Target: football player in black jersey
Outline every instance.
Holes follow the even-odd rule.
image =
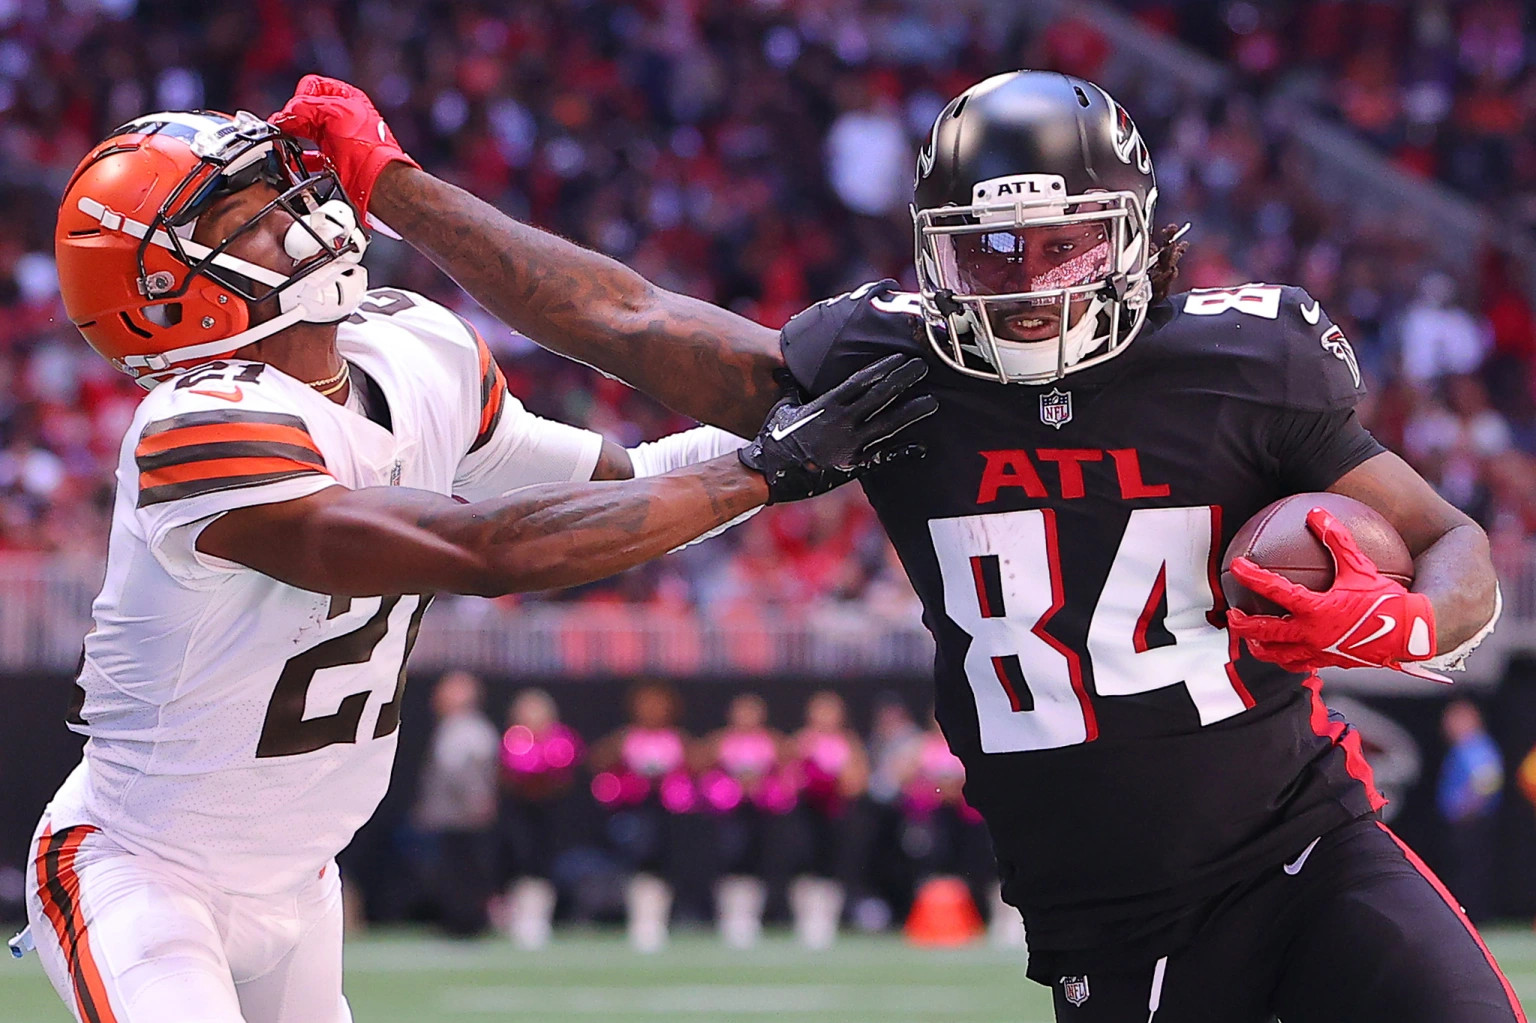
[[[1149,153],[1125,110],[1095,84],[1052,72],[1022,71],[986,79],[947,104],[919,156],[914,215],[918,293],[881,281],[809,308],[778,332],[648,283],[620,264],[523,225],[418,169],[386,136],[368,98],[343,83],[309,77],[276,122],[319,143],[353,194],[501,318],[540,343],[620,377],[678,410],[739,432],[755,426],[785,384],[817,395],[890,352],[926,357],[939,412],[916,426],[929,457],[867,477],[863,484],[922,601],[936,644],[936,715],[967,772],[966,796],[991,827],[1007,900],[1024,912],[1030,939],[1029,976],[1053,987],[1060,1021],[1219,1023],[1373,1021],[1459,1023],[1524,1019],[1512,990],[1455,901],[1384,824],[1357,733],[1323,704],[1315,668],[1335,664],[1454,668],[1497,619],[1497,588],[1484,535],[1358,422],[1361,375],[1348,341],[1302,288],[1264,284],[1170,294],[1182,243],[1152,226],[1157,193]],[[1328,593],[1296,592],[1252,567],[1244,578],[1293,612],[1285,617],[1242,617],[1226,608],[1216,580],[1217,559],[1239,525],[1284,494],[1323,490],[1347,494],[1380,510],[1416,556],[1412,593],[1381,576],[1337,522],[1315,513],[1310,521],[1341,567]]]

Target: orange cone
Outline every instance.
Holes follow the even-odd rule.
[[[957,877],[936,877],[923,884],[919,889],[905,927],[906,937],[912,944],[922,946],[952,946],[966,944],[984,933],[983,922],[965,883]]]

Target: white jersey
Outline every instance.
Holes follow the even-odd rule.
[[[538,419],[520,407],[473,328],[450,311],[416,294],[378,289],[338,331],[339,352],[376,382],[388,402],[388,429],[267,365],[237,361],[212,363],[163,383],[142,401],[122,447],[105,585],[94,606],[71,728],[89,737],[83,761],[53,802],[52,827],[94,824],[127,850],[157,854],[232,892],[272,895],[313,878],[371,815],[386,789],[396,748],[404,665],[426,605],[421,595],[344,599],[305,591],[196,550],[197,535],[217,515],[242,507],[296,499],[329,487],[408,487],[477,500],[535,483],[590,479],[602,444],[598,435]]]

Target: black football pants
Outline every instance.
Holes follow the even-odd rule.
[[[1508,1023],[1526,1020],[1512,990],[1469,921],[1416,855],[1379,821],[1364,818],[1327,833],[1304,856],[1235,889],[1217,908],[1189,945],[1156,965],[1059,979],[1052,985],[1057,1023],[1267,1023],[1277,1017],[1284,1023]]]

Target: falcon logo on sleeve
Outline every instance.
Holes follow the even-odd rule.
[[[1356,356],[1351,345],[1339,327],[1333,326],[1321,336],[1320,342],[1322,347],[1347,365],[1356,388],[1360,388],[1362,381],[1361,374]]]
[[[326,462],[301,418],[292,415],[231,409],[187,413],[151,422],[144,430],[134,456],[140,475],[138,507],[195,497],[214,492],[269,483],[307,475],[326,475]]]

